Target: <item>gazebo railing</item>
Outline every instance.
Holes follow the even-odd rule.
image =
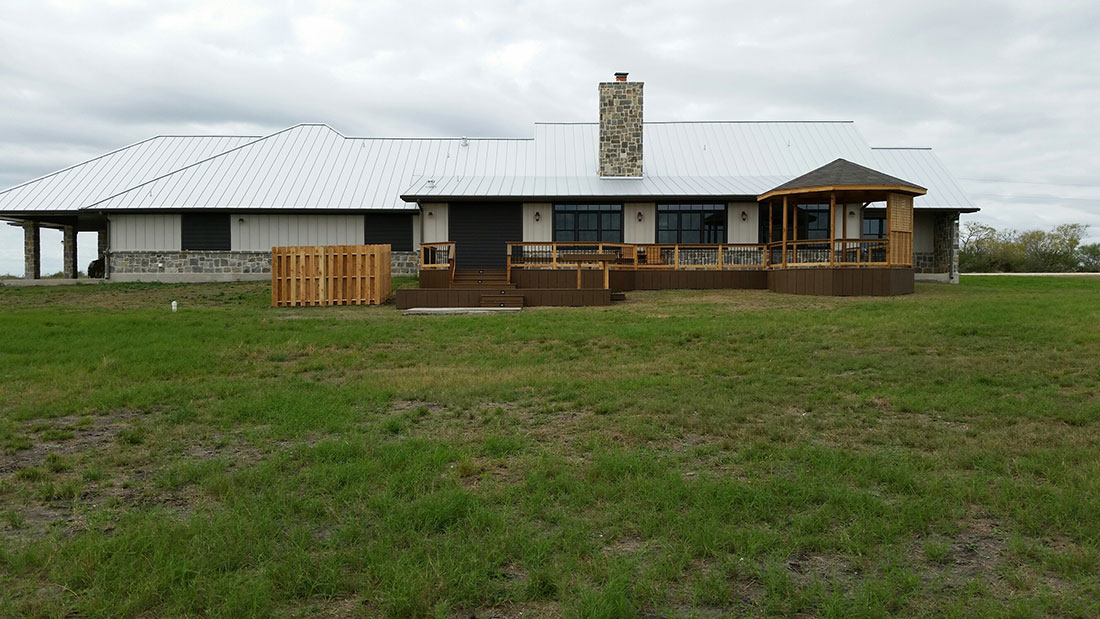
[[[860,266],[888,266],[887,240],[883,239],[851,239],[834,241],[815,239],[772,243],[768,245],[769,259],[772,266],[802,267],[839,266],[843,267]],[[783,251],[786,246],[786,261]]]

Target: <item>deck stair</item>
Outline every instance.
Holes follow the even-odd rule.
[[[516,286],[508,282],[506,271],[502,269],[498,270],[479,269],[475,270],[456,270],[451,288],[487,288],[505,290],[514,290]]]
[[[522,308],[524,305],[524,296],[521,294],[488,294],[480,296],[480,307],[503,307]]]

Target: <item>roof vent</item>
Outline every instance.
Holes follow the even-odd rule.
[[[427,188],[434,188],[436,185],[436,180],[431,178],[427,180],[425,184]]]
[[[468,140],[466,136],[463,136],[461,140],[461,146],[465,147],[469,145],[469,144]]]

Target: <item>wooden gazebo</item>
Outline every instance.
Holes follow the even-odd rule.
[[[915,184],[842,159],[837,160],[789,181],[761,195],[757,199],[768,209],[768,232],[769,262],[775,276],[770,279],[769,287],[777,291],[816,294],[903,294],[913,291],[913,198],[926,193],[926,189]],[[862,229],[849,230],[850,209],[861,209],[874,202],[884,202],[886,206],[885,238],[861,238]],[[822,229],[815,238],[798,238],[799,207],[805,205],[828,206],[827,235]],[[817,272],[790,273],[801,269],[812,269]]]

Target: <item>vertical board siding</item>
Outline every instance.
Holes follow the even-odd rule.
[[[277,246],[363,245],[364,220],[362,215],[259,215],[236,213],[231,216],[231,249],[235,251],[265,251]]]
[[[422,243],[449,242],[448,204],[444,203],[421,204]]]
[[[179,214],[111,214],[110,219],[110,251],[179,251],[181,246],[181,218]]]
[[[391,296],[391,251],[389,245],[335,245],[331,246],[272,246],[272,307],[350,305],[381,305]]]

